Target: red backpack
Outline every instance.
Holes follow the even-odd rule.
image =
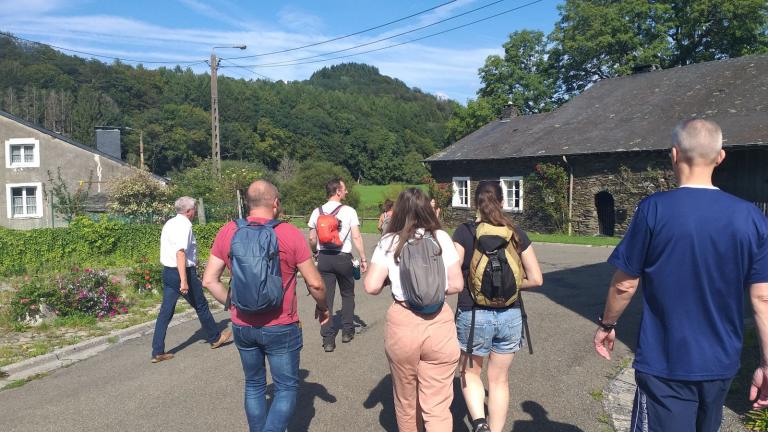
[[[340,237],[341,222],[336,216],[343,206],[342,203],[331,212],[327,214],[323,211],[322,206],[318,207],[319,215],[316,222],[316,228],[319,242],[324,248],[335,249],[341,249],[343,242]]]

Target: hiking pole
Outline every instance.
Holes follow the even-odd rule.
[[[530,332],[527,319],[527,314],[525,310],[524,305],[522,298],[522,293],[520,293],[518,297],[520,304],[521,313],[524,331],[524,337],[527,343],[530,355],[534,354],[533,353],[533,348],[531,343]]]

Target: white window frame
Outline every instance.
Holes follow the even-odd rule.
[[[43,218],[43,191],[41,182],[33,182],[31,183],[20,183],[6,184],[7,217],[7,219],[20,219]],[[13,215],[13,202],[12,189],[17,188],[25,188],[28,187],[32,187],[36,188],[36,214]],[[24,207],[26,210],[26,200],[24,200]]]
[[[502,188],[503,196],[503,210],[509,211],[517,213],[521,213],[523,210],[523,177],[519,176],[514,176],[510,177],[500,177],[500,183]],[[519,194],[519,207],[508,207],[508,190],[506,182],[518,182]]]
[[[39,140],[32,138],[13,138],[5,141],[5,154],[6,168],[24,168],[33,167],[35,168],[40,166],[40,144]],[[22,162],[12,163],[11,150],[11,146],[24,146],[27,145],[33,145],[33,162],[24,162],[24,153],[22,150]]]
[[[471,184],[470,177],[453,177],[452,182],[453,191],[452,202],[452,206],[460,208],[469,208],[471,203],[470,192],[470,188]],[[459,194],[459,189],[458,182],[466,182],[466,203],[462,203]]]

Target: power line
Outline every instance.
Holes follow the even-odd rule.
[[[458,26],[424,36],[399,43],[383,47],[346,55],[317,60],[300,62],[294,59],[295,63],[272,63],[249,65],[246,67],[279,67],[318,63],[357,56],[364,54],[380,51],[408,44],[436,36],[495,18],[502,15],[516,11],[543,1],[545,0],[535,0],[519,6],[498,13],[493,15]]]
[[[345,35],[318,42],[313,43],[297,47],[275,51],[238,57],[232,57],[229,59],[237,59],[252,58],[277,54],[289,52],[320,45],[344,39],[394,24],[437,9],[446,5],[456,2],[458,0],[452,0],[441,4],[392,21]]]
[[[164,64],[185,65],[190,66],[204,63],[204,61],[195,60],[185,61],[154,61],[130,59],[123,58],[112,56],[103,55],[77,50],[67,48],[54,45],[31,40],[17,36],[8,34],[0,33],[0,36],[8,37],[8,38],[56,49],[61,51],[65,51],[90,56],[90,57],[101,58],[125,62],[147,64]]]
[[[296,62],[306,60],[322,57],[333,54],[344,52],[371,45],[384,41],[393,39],[403,35],[412,33],[467,15],[482,9],[484,9],[507,0],[496,0],[496,1],[462,13],[457,15],[446,18],[427,25],[422,26],[380,39],[346,48],[320,54],[288,60],[278,62],[264,63],[254,66],[259,66],[263,67],[270,66],[280,66],[286,63]]]
[[[273,79],[267,76],[253,70],[245,66],[240,65],[226,59],[220,59],[223,61],[232,65],[231,67],[240,68],[250,72],[258,76],[268,80],[270,81],[274,81]]]

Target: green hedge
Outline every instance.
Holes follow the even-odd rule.
[[[66,228],[50,228],[22,231],[0,228],[0,276],[57,272],[76,267],[91,267],[98,268],[132,266],[143,257],[155,262],[159,261],[159,241],[162,225],[152,225],[130,224],[105,220],[95,221],[85,218],[77,218]],[[193,229],[197,239],[200,258],[206,259],[214,238],[222,224],[195,225]]]

